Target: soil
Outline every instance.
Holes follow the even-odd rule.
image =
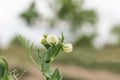
[[[114,73],[109,71],[103,70],[93,70],[81,67],[80,67],[73,65],[57,65],[57,64],[53,66],[53,68],[54,70],[57,66],[61,72],[64,72],[65,76],[65,77],[72,78],[74,79],[72,80],[120,80],[120,74]],[[27,71],[28,71],[28,74],[24,75],[21,79],[22,80],[44,80],[43,76],[42,75],[36,68],[37,67],[31,66],[30,66]]]

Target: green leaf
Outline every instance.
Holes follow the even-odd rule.
[[[49,63],[53,61],[57,55],[61,48],[61,44],[57,44],[59,45],[53,45],[47,50],[48,51],[44,53],[44,59],[45,63]]]
[[[3,79],[4,80],[10,80],[8,76],[9,75],[5,75]]]
[[[51,64],[45,63],[42,64],[42,69],[43,75],[47,77],[48,78],[50,78],[52,74],[51,72],[50,65]]]
[[[62,80],[62,77],[64,77],[59,74],[59,70],[57,69],[56,69],[53,74],[50,80]]]
[[[27,40],[20,35],[18,37],[21,43],[26,50],[27,54],[29,58],[36,67],[40,70],[41,70],[41,69],[35,60],[33,59],[32,54],[33,46],[33,42],[32,44]]]
[[[18,35],[18,38],[23,47],[25,47],[26,41],[27,40],[20,35]]]
[[[2,80],[8,80],[8,64],[6,60],[4,59],[6,58],[0,57],[0,80],[4,79]]]
[[[30,42],[20,35],[18,35],[18,37],[20,41],[20,42],[25,49],[26,49],[27,53],[30,53],[32,51],[33,47],[33,43],[31,44]]]
[[[0,79],[2,79],[3,78],[5,73],[5,69],[4,64],[3,66],[0,62]]]
[[[62,31],[61,34],[61,42],[64,43],[64,35]]]
[[[43,54],[41,53],[39,49],[37,49],[37,55],[39,59],[40,64],[44,63],[43,62]]]

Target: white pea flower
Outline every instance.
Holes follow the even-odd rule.
[[[57,35],[51,35],[53,34],[49,35],[48,35],[46,39],[46,40],[48,43],[49,44],[53,44],[54,45],[58,44],[59,41],[57,37],[55,36]]]
[[[68,53],[72,52],[73,48],[72,44],[68,43],[66,43],[65,45],[64,43],[63,50]]]

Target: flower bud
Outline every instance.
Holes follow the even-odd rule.
[[[43,35],[44,38],[47,38],[47,34],[45,32]]]
[[[43,44],[43,45],[47,43],[46,40],[47,39],[43,36],[41,40],[41,44]]]
[[[48,43],[49,44],[55,45],[58,44],[58,40],[59,41],[57,37],[54,35],[48,35],[46,40]]]
[[[66,44],[64,44],[63,49],[63,50],[68,53],[72,52],[73,48],[72,44],[68,43]]]

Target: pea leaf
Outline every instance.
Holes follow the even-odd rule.
[[[43,75],[47,77],[48,78],[50,78],[52,74],[51,72],[50,65],[51,64],[45,63],[42,64],[42,69]]]
[[[44,53],[44,59],[45,63],[49,63],[53,61],[57,55],[61,48],[61,44],[57,44],[59,45],[53,45],[47,50],[48,51]]]
[[[0,80],[9,80],[8,77],[8,64],[6,60],[4,59],[6,58],[0,57]]]
[[[50,80],[62,80],[62,76],[59,74],[59,70],[57,69],[56,69],[53,74]]]

